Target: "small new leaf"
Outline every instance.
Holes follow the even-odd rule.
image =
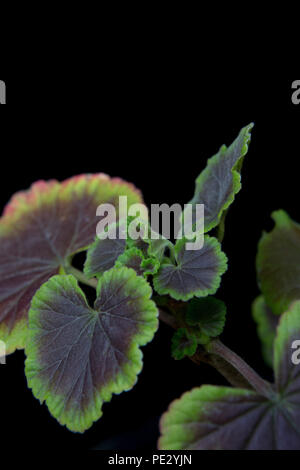
[[[174,334],[172,340],[172,344],[171,348],[173,359],[180,360],[187,356],[193,356],[196,352],[198,344],[197,339],[194,335],[189,332],[186,328],[179,328]]]
[[[141,266],[142,269],[145,277],[149,275],[154,275],[158,272],[160,265],[160,263],[158,259],[153,256],[145,259],[142,261]]]

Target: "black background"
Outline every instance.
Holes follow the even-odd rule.
[[[113,73],[109,71],[81,75],[63,76],[38,73],[30,77],[26,74],[8,76],[0,69],[7,84],[7,105],[1,108],[1,174],[0,197],[2,208],[15,191],[28,188],[34,180],[55,178],[60,180],[76,174],[101,171],[130,181],[143,191],[145,203],[187,203],[193,195],[194,181],[206,162],[223,143],[230,144],[243,126],[254,120],[255,124],[251,146],[245,161],[242,176],[243,188],[228,215],[223,248],[229,258],[229,267],[217,296],[228,303],[228,319],[222,339],[267,378],[272,379],[272,373],[263,363],[254,323],[251,317],[251,304],[259,292],[256,281],[255,260],[257,245],[262,232],[272,228],[271,211],[285,208],[293,218],[300,221],[299,198],[299,128],[300,108],[291,103],[291,80],[263,78],[203,78],[201,73],[161,62],[157,70],[148,65],[134,69],[124,67]],[[20,351],[8,357],[6,366],[0,366],[1,429],[7,442],[77,449],[81,448],[154,450],[159,433],[157,422],[171,401],[193,387],[203,384],[226,384],[219,374],[207,366],[198,367],[188,360],[177,362],[170,357],[171,331],[163,324],[151,344],[144,348],[144,368],[134,389],[117,397],[104,406],[104,415],[85,435],[73,434],[58,424],[27,388],[24,373],[24,354]]]

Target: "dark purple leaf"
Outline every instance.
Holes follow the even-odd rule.
[[[96,208],[103,203],[110,203],[118,206],[120,195],[128,195],[128,205],[141,201],[140,193],[131,185],[118,179],[111,179],[107,176],[102,174],[95,175],[83,175],[69,179],[61,184],[55,181],[46,182],[42,181],[36,183],[26,192],[17,193],[6,208],[3,216],[0,221],[0,339],[6,343],[7,353],[11,353],[16,349],[24,347],[26,339],[27,314],[31,299],[38,288],[53,275],[66,268],[70,258],[73,254],[84,249],[92,243],[95,237],[97,224],[100,220],[96,215]]]
[[[139,347],[151,341],[158,326],[158,313],[154,302],[150,299],[152,291],[148,283],[131,269],[123,267],[119,269],[115,268],[104,273],[99,282],[98,295],[93,309],[89,307],[85,297],[73,276],[54,276],[38,290],[33,300],[29,315],[30,334],[26,347],[26,374],[29,386],[35,395],[41,402],[45,401],[52,415],[63,425],[75,432],[83,432],[102,416],[102,403],[110,400],[113,395],[132,389],[142,368],[142,354]]]

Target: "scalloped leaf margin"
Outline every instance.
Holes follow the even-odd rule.
[[[131,269],[123,267],[119,269],[114,268],[104,273],[98,284],[98,295],[93,309],[89,307],[85,297],[74,276],[54,276],[40,288],[34,297],[29,315],[30,338],[26,346],[26,377],[35,397],[46,403],[51,414],[63,425],[74,432],[83,432],[101,417],[103,402],[111,401],[112,395],[132,389],[142,368],[142,354],[140,347],[152,340],[158,327],[158,310],[151,298],[152,290],[148,283]]]
[[[40,181],[32,185],[29,190],[15,194],[5,209],[0,222],[0,339],[6,343],[8,354],[25,347],[26,337],[27,315],[31,300],[34,294],[40,286],[64,267],[72,255],[87,248],[94,240],[97,222],[96,209],[102,203],[111,203],[118,207],[118,199],[120,195],[128,195],[128,205],[141,201],[140,192],[131,185],[117,178],[112,179],[102,173],[93,175],[82,175],[71,178],[61,183],[53,180],[48,182]]]

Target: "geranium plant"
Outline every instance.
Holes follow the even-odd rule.
[[[102,174],[76,176],[61,183],[38,181],[28,191],[15,194],[6,207],[0,222],[0,339],[5,343],[8,355],[24,347],[26,356],[25,371],[28,383],[35,397],[46,404],[51,414],[71,431],[82,433],[101,417],[103,403],[111,400],[112,395],[132,389],[143,366],[141,348],[153,339],[161,320],[175,329],[170,351],[176,361],[187,357],[199,365],[204,362],[216,368],[229,382],[229,387],[201,386],[187,393],[172,404],[161,420],[160,449],[300,449],[300,367],[291,360],[291,345],[300,338],[300,262],[300,228],[282,211],[275,214],[276,227],[272,233],[264,235],[259,245],[257,264],[262,296],[254,303],[253,312],[263,346],[264,359],[274,368],[275,383],[265,381],[243,360],[220,341],[226,318],[226,305],[215,297],[228,262],[221,245],[224,236],[226,213],[241,188],[241,172],[243,160],[248,150],[253,124],[243,129],[230,147],[223,146],[209,162],[197,180],[192,205],[205,204],[204,247],[196,251],[186,249],[186,237],[173,243],[162,235],[153,240],[148,227],[139,221],[142,237],[136,239],[130,236],[129,227],[133,217],[119,217],[117,223],[108,225],[105,231],[126,232],[126,237],[96,237],[97,209],[101,204],[113,204],[118,212],[118,196],[127,196],[128,206],[142,202],[141,193],[131,184]],[[74,267],[74,256],[79,253],[86,253],[83,271]],[[95,288],[95,302],[91,306],[84,292],[84,285]]]

